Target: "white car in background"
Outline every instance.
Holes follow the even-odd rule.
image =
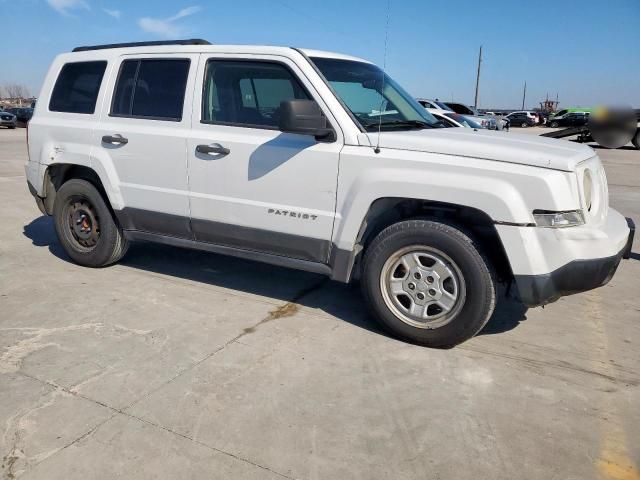
[[[446,127],[457,127],[481,129],[485,128],[471,118],[464,115],[461,115],[451,111],[441,109],[427,108],[427,111],[433,115],[437,119]]]
[[[494,130],[498,129],[498,124],[495,118],[475,115],[465,115],[466,118],[472,120],[478,124],[483,128]],[[438,110],[442,110],[451,112],[455,113],[448,105],[443,102],[436,100],[425,99],[421,98],[417,98],[418,103],[428,110],[433,109]]]

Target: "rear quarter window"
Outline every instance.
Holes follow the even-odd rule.
[[[64,65],[59,74],[53,89],[49,105],[49,110],[55,112],[62,112],[84,114],[93,114],[95,110],[96,102],[104,74],[107,65],[107,61],[92,61],[90,62],[84,62],[68,63]]]

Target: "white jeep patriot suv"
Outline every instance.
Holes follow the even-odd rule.
[[[116,262],[125,254],[129,241],[150,241],[217,252],[323,274],[344,283],[359,277],[366,301],[383,325],[400,337],[429,346],[452,346],[473,336],[485,325],[495,307],[497,282],[514,282],[524,305],[542,305],[563,296],[606,284],[631,248],[634,225],[609,207],[605,174],[598,156],[587,146],[552,139],[459,128],[445,128],[379,68],[364,60],[334,53],[280,47],[211,45],[201,40],[80,47],[55,59],[49,71],[28,130],[29,161],[26,167],[29,188],[42,212],[54,216],[58,238],[73,262],[99,268]]]

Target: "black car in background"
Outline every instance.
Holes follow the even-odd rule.
[[[509,127],[531,127],[536,125],[536,122],[524,112],[514,112],[504,117],[503,119],[509,122]]]
[[[23,107],[24,108],[17,107],[7,109],[7,111],[11,113],[16,116],[18,123],[26,125],[29,122],[33,115],[33,108]]]
[[[589,112],[572,112],[566,114],[562,116],[557,116],[550,119],[548,123],[549,126],[554,128],[559,127],[567,127],[582,126],[587,124],[589,120]]]
[[[470,107],[464,104],[456,102],[442,102],[451,110],[459,114],[464,115],[479,116],[478,112]]]
[[[10,129],[15,129],[17,123],[16,116],[9,112],[4,110],[0,106],[0,127],[6,127]]]

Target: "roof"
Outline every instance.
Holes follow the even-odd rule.
[[[220,53],[243,54],[267,54],[291,56],[292,47],[262,45],[223,45],[213,44],[201,39],[166,41],[158,42],[143,42],[76,47],[73,51],[74,55],[96,56],[102,53],[121,54],[125,52],[129,54],[144,53]],[[332,58],[370,63],[366,60],[360,58],[339,53],[310,49],[294,49],[300,51],[306,55],[312,57]]]

